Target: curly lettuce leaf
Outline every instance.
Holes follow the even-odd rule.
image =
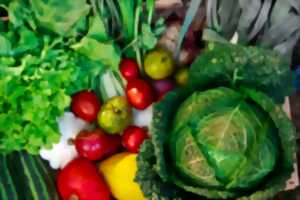
[[[38,153],[40,147],[51,147],[53,143],[58,142],[60,137],[56,119],[69,107],[71,99],[70,95],[80,90],[91,88],[91,77],[97,76],[104,69],[103,65],[94,66],[81,63],[87,63],[90,61],[74,52],[65,50],[63,40],[59,39],[53,40],[46,36],[41,38],[44,41],[38,40],[38,52],[31,49],[17,56],[0,56],[0,93],[0,151],[3,153],[9,153],[16,150],[25,150],[30,153],[34,154]],[[27,41],[21,38],[11,50],[15,53],[15,49],[26,48],[32,48],[36,46],[35,42],[32,42],[33,38]],[[24,31],[22,27],[18,31]],[[43,48],[39,48],[43,42]]]
[[[9,2],[8,7],[9,20],[12,24],[14,28],[19,28],[17,27],[25,26],[25,24],[27,24],[34,30],[36,30],[37,27],[32,10],[30,9],[30,5],[28,1],[26,0],[21,1],[15,0],[13,0]]]
[[[246,47],[238,45],[211,43],[206,51],[197,58],[191,67],[189,77],[189,84],[196,88],[201,89],[217,86],[231,86],[229,87],[244,85],[261,91],[267,94],[277,102],[281,103],[284,101],[284,97],[290,95],[293,90],[293,80],[294,78],[287,60],[276,52],[254,47]]]

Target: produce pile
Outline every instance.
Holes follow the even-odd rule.
[[[128,0],[124,1],[94,0],[61,1],[57,0],[14,0],[1,2],[0,39],[0,172],[0,200],[20,199],[107,200],[112,199],[125,200],[250,199],[254,200],[271,198],[283,189],[293,170],[294,158],[296,150],[295,129],[281,107],[285,97],[293,92],[293,75],[290,69],[289,51],[281,51],[287,46],[282,44],[280,49],[270,50],[270,46],[258,45],[264,42],[263,38],[251,46],[231,43],[225,38],[231,36],[232,30],[222,37],[218,34],[225,33],[221,27],[215,30],[213,26],[218,22],[208,24],[202,35],[207,42],[199,55],[193,56],[192,64],[179,61],[180,52],[185,35],[199,6],[206,6],[208,14],[213,10],[215,1],[202,5],[200,1],[192,1],[178,39],[176,49],[169,46],[159,38],[166,38],[166,26],[163,19],[156,14],[154,0]],[[248,37],[239,33],[242,29],[231,26],[242,39],[231,39],[237,43]],[[249,32],[256,37],[260,39],[259,31]],[[291,41],[286,38],[282,42],[289,41],[288,47],[292,46]],[[210,22],[211,15],[207,15],[207,21]]]

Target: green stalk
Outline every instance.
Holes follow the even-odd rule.
[[[140,17],[142,9],[142,0],[138,0],[135,14],[134,32],[134,39],[137,40],[138,40],[139,34],[139,27]],[[140,50],[138,46],[136,45],[134,45],[134,47],[136,54],[136,59],[140,69],[140,72],[143,73],[142,60],[142,58]]]
[[[119,12],[114,2],[115,1],[110,0],[106,0],[107,4],[109,8],[113,14],[113,15],[115,18],[119,26],[121,26],[121,18],[119,14]]]
[[[124,37],[127,42],[132,40],[134,36],[134,0],[118,0],[119,5],[122,18],[122,22],[123,28]]]
[[[95,15],[97,15],[98,14],[97,9],[97,7],[96,0],[92,0],[90,1],[91,3],[94,14]]]
[[[132,41],[122,49],[122,52],[124,52],[131,47],[134,47],[132,46],[137,45],[135,44],[139,41],[138,38],[134,38],[134,40]]]
[[[150,26],[152,21],[153,15],[153,13],[155,5],[155,1],[153,0],[147,0],[146,2],[146,6],[148,13],[148,17],[147,21]]]
[[[119,12],[113,0],[106,0],[106,3],[109,9],[111,14],[112,24],[112,31],[116,32],[116,30],[118,35],[119,32],[118,30],[120,30],[122,26],[121,18],[120,17]]]
[[[98,7],[97,5],[99,12],[99,17],[103,19],[104,24],[105,28],[107,31],[108,33],[109,31],[109,29],[108,20],[106,16],[105,17],[106,13],[105,4],[104,0],[99,0],[97,1],[98,3]]]

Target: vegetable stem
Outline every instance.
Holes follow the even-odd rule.
[[[123,52],[129,48],[135,45],[139,40],[139,38],[134,38],[133,40],[122,49],[122,53]]]
[[[134,32],[134,39],[137,40],[138,40],[139,32],[139,25],[140,17],[142,9],[142,2],[143,1],[139,0],[138,1],[135,14]],[[139,48],[135,45],[134,44],[134,49],[136,53],[136,59],[139,66],[140,71],[143,75],[142,59],[142,56]]]
[[[148,17],[147,21],[150,27],[152,21],[154,8],[155,4],[155,1],[153,0],[147,0],[146,5],[148,12]]]

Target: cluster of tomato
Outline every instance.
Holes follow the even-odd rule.
[[[113,154],[119,150],[122,145],[130,152],[137,153],[140,145],[148,136],[145,128],[134,126],[128,126],[121,135],[122,137],[118,134],[109,134],[105,133],[102,129],[96,129],[92,131],[88,131],[86,130],[79,133],[75,139],[74,143],[79,155],[86,158],[90,160],[100,160]],[[89,122],[93,122],[97,120],[101,106],[97,96],[94,92],[90,91],[83,91],[74,95],[71,107],[72,111],[79,117]]]
[[[78,117],[90,123],[98,122],[96,126],[100,127],[93,130],[86,130],[82,131],[78,134],[73,142],[78,153],[79,157],[68,164],[58,175],[58,188],[63,199],[69,199],[74,195],[80,199],[86,199],[100,197],[104,200],[109,199],[110,194],[109,190],[104,182],[97,172],[97,170],[91,161],[100,161],[115,154],[124,148],[131,153],[138,153],[140,147],[144,140],[148,138],[147,127],[140,127],[131,125],[132,120],[131,111],[131,107],[139,110],[143,110],[147,108],[153,103],[160,100],[166,93],[174,88],[174,84],[173,80],[169,78],[174,72],[174,65],[172,57],[168,52],[161,50],[155,50],[147,55],[144,62],[144,69],[141,71],[136,61],[127,58],[122,60],[120,64],[120,71],[123,77],[127,82],[125,91],[126,97],[113,97],[102,104],[96,94],[92,91],[82,91],[75,94],[72,99],[71,108],[72,112]],[[87,190],[77,187],[71,184],[79,181],[85,180],[86,186],[91,188],[96,187],[99,189],[89,191],[87,197]]]

